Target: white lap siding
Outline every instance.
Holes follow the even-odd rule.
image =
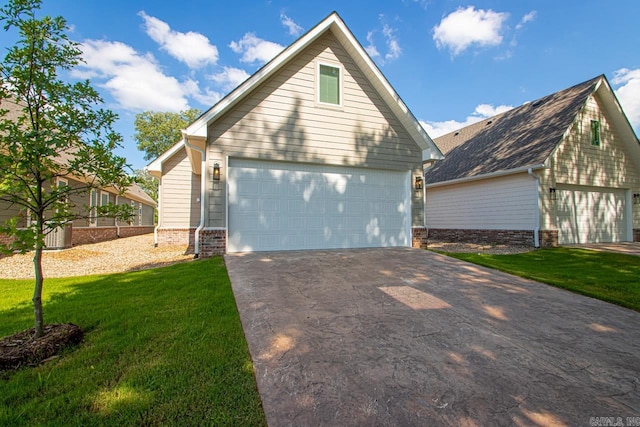
[[[441,229],[485,229],[508,230],[533,230],[536,225],[536,181],[527,174],[520,174],[450,185],[428,188],[426,192],[426,223],[428,228]]]

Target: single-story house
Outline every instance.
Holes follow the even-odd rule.
[[[90,190],[89,192],[73,194],[69,197],[68,203],[80,213],[84,212],[88,209],[87,219],[76,219],[65,228],[56,230],[48,235],[45,240],[45,244],[48,249],[63,248],[81,244],[91,243],[153,232],[155,223],[155,211],[157,204],[141,187],[134,183],[126,191],[124,195],[120,195],[116,188],[103,188]],[[107,203],[132,205],[135,215],[131,220],[126,222],[118,221],[114,218],[97,217],[91,208],[109,204]],[[7,202],[0,201],[0,224],[16,216],[20,218],[18,227],[27,225],[30,220],[29,216],[16,205],[12,205]],[[13,101],[3,98],[0,102],[0,108],[7,110],[8,117],[18,117],[22,108]],[[85,186],[83,178],[69,175],[65,177],[58,177],[53,185]],[[69,156],[63,152],[56,160],[59,164],[64,165]],[[0,243],[7,243],[11,237],[4,235],[0,235]]]
[[[487,243],[505,243],[541,246],[594,242],[640,241],[640,143],[605,76],[600,76],[450,133],[433,140],[446,157],[425,171],[426,217],[429,239],[449,241],[467,241]]]
[[[423,162],[443,158],[439,150],[339,16],[334,12],[284,50],[184,130],[183,138],[149,165],[148,170],[159,179],[159,221],[156,235],[157,243],[189,243],[197,256],[231,252],[277,250],[346,248],[419,245],[424,239]]]

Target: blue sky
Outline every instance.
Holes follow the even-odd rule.
[[[124,137],[124,148],[120,151],[135,169],[147,165],[133,138],[135,114],[146,110],[179,111],[193,106],[204,111],[294,40],[335,10],[370,54],[395,89],[432,137],[603,74],[607,76],[637,134],[640,129],[640,3],[636,0],[517,0],[459,0],[313,1],[185,1],[181,2],[114,0],[99,2],[80,0],[44,0],[42,13],[64,16],[71,28],[70,38],[82,43],[86,64],[76,69],[70,78],[89,78],[103,96],[107,106],[121,116],[116,128]],[[11,37],[3,37],[0,46],[11,44]]]

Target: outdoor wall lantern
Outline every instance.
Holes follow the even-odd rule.
[[[220,165],[217,163],[215,163],[213,167],[213,180],[216,181],[220,181]]]
[[[633,196],[633,204],[638,205],[640,205],[640,193],[634,193]]]
[[[415,179],[414,186],[415,190],[422,190],[423,188],[423,178],[420,176],[416,176]]]
[[[550,200],[554,201],[557,200],[556,188],[552,187],[550,187],[549,190],[549,196]]]

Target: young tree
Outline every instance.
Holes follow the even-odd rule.
[[[58,74],[71,69],[81,61],[81,53],[78,44],[68,39],[66,21],[61,17],[37,17],[36,12],[41,6],[41,0],[10,0],[0,10],[0,19],[6,32],[13,29],[19,34],[16,44],[9,48],[0,69],[0,202],[18,207],[31,218],[26,226],[19,226],[19,217],[14,217],[0,227],[0,232],[12,236],[14,240],[5,250],[33,251],[35,282],[33,301],[35,320],[35,338],[42,336],[44,331],[42,300],[43,283],[42,254],[46,234],[77,218],[87,218],[89,209],[80,210],[67,202],[72,194],[90,191],[94,188],[111,186],[123,192],[132,182],[125,170],[125,159],[114,155],[112,150],[120,144],[121,137],[111,129],[116,117],[111,111],[97,108],[103,101],[88,81],[65,83]],[[99,208],[97,216],[127,217],[131,212],[124,207],[111,205]],[[79,186],[59,185],[61,176],[84,184]],[[6,106],[11,104],[15,107],[10,115]]]
[[[134,123],[136,131],[134,137],[138,144],[138,149],[145,152],[144,160],[153,160],[182,138],[181,131],[183,129],[197,118],[202,113],[197,109],[189,109],[179,113],[147,111],[137,114]]]

